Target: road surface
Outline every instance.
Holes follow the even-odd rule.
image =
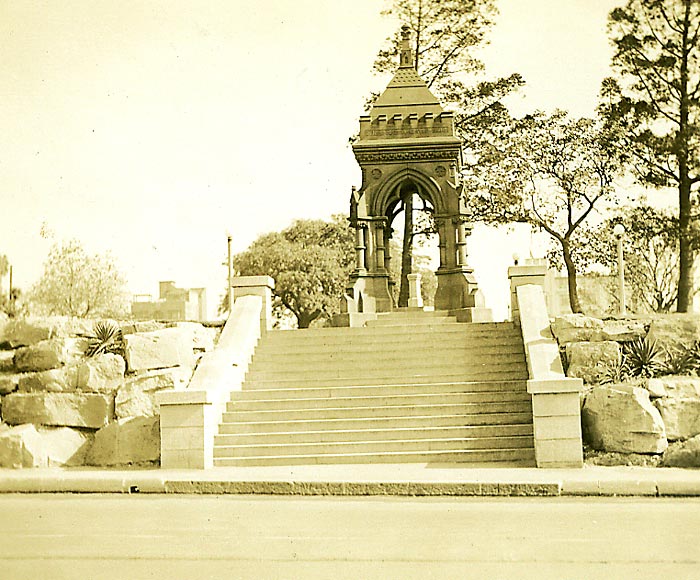
[[[303,578],[358,579],[583,578],[666,578],[675,580],[700,578],[700,500],[645,498],[385,498],[134,495],[0,495],[0,577],[4,580],[79,579],[208,579],[292,579]]]

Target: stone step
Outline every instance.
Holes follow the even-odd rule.
[[[271,343],[302,340],[312,340],[324,337],[330,337],[339,340],[343,338],[358,338],[369,341],[371,337],[393,337],[406,335],[407,331],[399,326],[376,326],[374,327],[352,327],[330,328],[326,327],[309,329],[287,330],[274,330],[266,333],[262,340]],[[411,335],[432,335],[436,334],[472,336],[487,336],[496,334],[511,335],[519,333],[519,328],[510,322],[470,324],[469,323],[451,323],[427,325],[408,329]]]
[[[449,310],[419,310],[404,308],[400,308],[386,313],[377,313],[378,318],[409,318],[420,317],[424,318],[429,317],[442,317],[449,316]]]
[[[316,455],[261,456],[242,458],[215,458],[214,463],[218,467],[253,465],[302,465],[325,464],[370,464],[393,463],[495,463],[500,462],[510,464],[518,462],[525,466],[534,466],[534,449],[518,448],[514,449],[447,450],[435,451],[405,451],[376,454],[355,453]]]
[[[403,317],[381,317],[374,320],[369,320],[364,324],[368,328],[376,327],[399,326],[433,326],[437,324],[464,324],[458,323],[456,317],[452,316],[415,317],[401,316]]]
[[[219,430],[220,434],[288,432],[340,430],[389,429],[417,429],[447,427],[465,427],[487,425],[527,424],[532,425],[532,414],[530,409],[522,412],[501,412],[467,414],[463,412],[451,414],[401,416],[391,417],[366,417],[303,419],[274,418],[256,421],[251,420],[237,421],[235,414],[225,414]]]
[[[378,396],[355,396],[324,398],[290,398],[247,400],[236,400],[227,404],[227,412],[246,411],[275,411],[335,408],[373,407],[378,408],[397,406],[442,404],[440,405],[454,405],[476,403],[530,402],[531,396],[526,392],[478,392],[476,393],[439,393],[405,394]]]
[[[518,372],[527,373],[527,367],[523,357],[519,356],[512,359],[495,362],[488,361],[483,363],[478,363],[471,361],[455,361],[449,365],[441,364],[433,364],[429,361],[415,361],[410,364],[405,364],[398,367],[394,364],[385,364],[381,362],[359,366],[350,364],[344,365],[318,365],[318,369],[313,365],[291,366],[287,368],[279,368],[275,367],[268,370],[251,370],[246,373],[246,381],[256,382],[280,379],[289,380],[302,380],[313,377],[314,380],[338,379],[349,379],[362,381],[371,381],[375,378],[390,377],[396,382],[399,377],[408,379],[414,376],[420,376],[435,377],[439,374],[461,375],[461,380],[474,380],[474,374],[487,373],[500,377],[502,373]],[[368,384],[363,382],[359,384]]]
[[[296,356],[280,355],[271,355],[261,358],[255,357],[248,367],[248,372],[251,376],[258,373],[281,372],[289,374],[300,371],[314,373],[335,369],[351,376],[357,371],[372,371],[401,369],[401,373],[437,370],[454,373],[475,368],[500,368],[504,365],[525,364],[525,354],[521,351],[486,352],[478,353],[465,352],[451,353],[436,352],[434,356],[409,353],[388,354],[377,352],[364,355],[351,355],[343,351],[329,353],[308,355],[300,354]]]
[[[467,373],[436,373],[405,376],[398,372],[390,375],[376,375],[363,377],[359,376],[336,378],[285,378],[280,376],[266,380],[256,376],[247,378],[243,386],[243,390],[249,390],[279,388],[307,388],[353,386],[371,386],[392,385],[405,383],[418,384],[500,381],[528,380],[527,367],[524,365],[513,370],[496,370],[492,369]]]
[[[471,348],[456,347],[448,344],[441,348],[435,345],[427,349],[403,348],[399,345],[395,345],[391,350],[373,348],[360,351],[337,347],[320,349],[309,352],[290,352],[286,351],[278,352],[268,349],[263,352],[256,352],[251,366],[257,367],[263,365],[278,364],[332,362],[343,362],[363,363],[381,360],[386,361],[390,360],[400,364],[406,360],[414,360],[419,356],[421,360],[442,361],[448,362],[456,360],[479,357],[495,359],[514,355],[524,357],[524,352],[522,344],[514,343],[512,345],[478,346]]]
[[[484,382],[467,382],[435,383],[428,386],[424,384],[402,384],[375,386],[346,386],[334,387],[271,389],[244,390],[232,393],[232,400],[247,400],[265,398],[273,399],[288,398],[326,398],[356,396],[382,396],[406,394],[422,394],[428,392],[434,394],[459,392],[460,393],[491,392],[526,392],[526,381],[486,381]]]
[[[523,351],[522,338],[514,335],[506,337],[491,337],[476,339],[464,337],[449,339],[439,336],[435,336],[419,340],[412,336],[383,341],[358,341],[337,341],[326,339],[315,341],[290,341],[283,344],[275,344],[264,342],[257,347],[255,353],[255,357],[266,357],[272,354],[295,355],[307,355],[340,351],[357,354],[378,352],[395,353],[411,352],[418,353],[433,353],[443,350],[451,352],[484,351],[503,349]]]
[[[351,453],[378,454],[399,452],[442,451],[477,449],[501,449],[532,448],[534,444],[532,436],[512,436],[510,437],[492,437],[429,439],[390,440],[370,441],[345,441],[310,443],[266,444],[237,445],[229,446],[219,445],[214,448],[214,457],[241,457],[264,456],[301,455],[322,455]]]
[[[493,413],[503,412],[508,413],[532,413],[531,401],[526,400],[521,401],[459,403],[461,404],[440,403],[409,405],[402,405],[339,407],[289,409],[243,410],[226,411],[223,415],[223,422],[262,421],[316,419],[335,419],[418,416]]]
[[[274,358],[259,360],[255,358],[248,368],[246,376],[253,378],[259,374],[263,376],[275,376],[270,373],[281,373],[290,378],[299,374],[326,377],[364,376],[370,373],[384,374],[394,370],[403,376],[414,373],[424,373],[436,371],[453,373],[468,372],[478,369],[497,368],[515,368],[526,363],[524,354],[520,352],[509,353],[465,354],[458,356],[445,356],[441,354],[434,357],[426,357],[413,355],[384,357],[377,353],[370,357],[349,357],[340,351],[333,356],[305,358],[303,355],[295,358]]]
[[[382,441],[387,440],[454,439],[470,439],[482,437],[498,437],[533,436],[533,428],[531,424],[524,424],[484,425],[470,426],[445,426],[418,428],[411,427],[352,429],[333,429],[309,431],[289,431],[223,434],[215,436],[215,445],[228,446],[239,445],[270,444],[315,443],[345,441]]]

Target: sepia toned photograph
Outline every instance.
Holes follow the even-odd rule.
[[[700,277],[700,0],[0,0],[0,521],[0,577],[7,580],[114,579],[700,579]]]

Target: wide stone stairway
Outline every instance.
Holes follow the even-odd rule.
[[[530,396],[526,391],[527,369],[520,330],[511,323],[460,323],[443,312],[400,311],[382,315],[362,328],[328,328],[268,332],[257,347],[241,392],[233,393],[215,439],[214,458],[215,466],[344,463],[450,462],[471,463],[515,462],[534,466],[533,420]]]

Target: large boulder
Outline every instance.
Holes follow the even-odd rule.
[[[681,439],[687,439],[700,434],[700,378],[687,376],[668,376],[649,380],[647,387],[652,397],[656,396],[654,403],[659,410],[665,425],[668,439],[673,441]]]
[[[167,328],[159,331],[135,334],[125,336],[127,369],[131,372],[146,371],[178,366],[193,367],[195,360],[191,335],[187,331],[177,328]]]
[[[96,433],[94,442],[87,455],[86,464],[98,466],[108,466],[154,462],[160,460],[160,434],[159,417],[138,417],[132,418],[120,419],[103,428]]]
[[[122,418],[142,416],[153,416],[159,414],[159,408],[156,399],[156,392],[165,389],[177,389],[181,383],[181,374],[180,367],[163,371],[156,371],[146,374],[129,378],[119,389],[115,398],[115,414],[117,418]]]
[[[98,429],[109,423],[114,414],[112,398],[106,395],[86,393],[50,393],[12,393],[3,398],[3,418],[5,422],[14,425],[33,423],[54,426],[65,426]]]
[[[34,425],[26,424],[0,431],[0,467],[8,468],[35,467],[45,467],[71,465],[82,465],[92,439],[92,435],[76,430],[65,427],[59,428],[45,428],[37,429]]]
[[[695,341],[700,340],[700,314],[670,314],[663,316],[659,315],[655,316],[650,325],[649,334],[650,339],[656,340],[661,345],[670,349],[688,347],[692,345]]]
[[[643,321],[633,320],[604,320],[603,327],[600,331],[593,333],[591,340],[596,341],[608,341],[629,342],[646,336],[647,330]]]
[[[663,455],[663,465],[667,467],[696,468],[700,467],[700,434],[685,441],[672,443]]]
[[[69,366],[45,371],[30,373],[26,373],[19,376],[19,381],[18,388],[20,392],[64,392],[76,390],[77,382],[77,366]]]
[[[21,372],[41,371],[48,370],[75,363],[82,359],[87,346],[87,340],[76,338],[57,338],[43,341],[31,346],[20,348],[15,352],[13,360],[15,369]]]
[[[8,394],[17,390],[19,385],[19,381],[21,376],[20,374],[7,374],[5,375],[0,375],[0,396]]]
[[[4,324],[0,326],[0,347],[5,348],[13,349],[24,346],[30,346],[49,339],[53,334],[53,329],[51,325],[44,320],[32,319],[11,319]]]
[[[84,391],[111,394],[115,392],[124,381],[126,366],[124,359],[120,356],[112,353],[104,353],[88,359],[79,365],[77,372],[77,388]]]
[[[166,328],[167,324],[165,323],[154,321],[135,321],[128,323],[122,324],[121,328],[123,335],[158,331]]]
[[[586,384],[598,384],[609,368],[620,364],[621,358],[621,349],[619,343],[612,341],[603,341],[601,342],[586,342],[570,343],[566,345],[566,355],[568,363],[567,377],[581,378]]]
[[[13,360],[14,356],[14,351],[6,351],[0,350],[0,373],[7,373],[14,372],[14,364]]]
[[[648,392],[644,388],[617,385],[610,387],[597,387],[588,394],[582,412],[583,437],[594,449],[627,453],[662,453],[668,445],[664,424],[657,408],[651,403]]]
[[[177,328],[189,334],[194,352],[207,352],[213,349],[218,332],[217,328],[206,327],[200,323],[192,322],[172,322],[172,327]]]
[[[599,319],[586,316],[582,314],[568,314],[556,318],[551,326],[552,332],[560,344],[565,344],[571,342],[575,342],[592,341],[594,334],[601,332],[603,328],[603,321]]]

